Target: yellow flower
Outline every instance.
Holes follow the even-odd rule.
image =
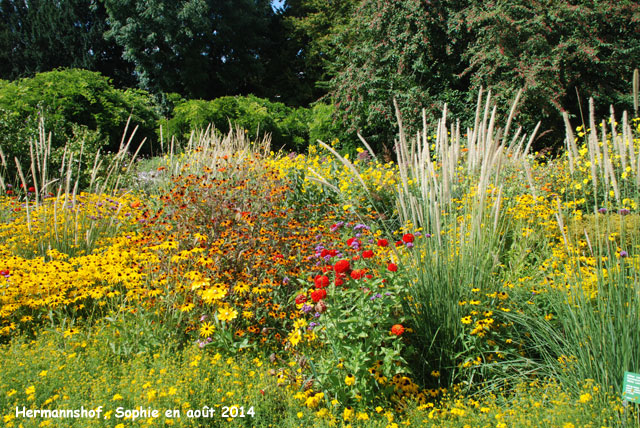
[[[238,313],[234,308],[228,307],[223,307],[219,309],[218,314],[218,318],[222,321],[231,321],[237,317]]]
[[[592,398],[592,395],[589,393],[584,393],[586,394],[581,394],[579,400],[580,403],[585,403],[589,402]]]
[[[25,393],[26,395],[30,395],[35,393],[35,387],[33,386],[31,386],[25,389]]]
[[[343,419],[344,421],[348,421],[352,419],[354,414],[354,410],[351,406],[347,406],[344,410],[343,415]]]
[[[345,378],[345,384],[349,386],[353,385],[355,382],[355,376],[352,374],[348,374]]]
[[[210,337],[213,333],[216,327],[209,322],[206,322],[201,325],[200,332],[200,336],[205,337]]]

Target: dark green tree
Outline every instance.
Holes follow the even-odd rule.
[[[440,110],[442,101],[452,102],[457,106],[461,97],[456,89],[461,84],[455,73],[464,70],[459,63],[460,50],[459,38],[450,38],[447,29],[448,10],[443,1],[405,0],[391,2],[380,0],[364,0],[357,9],[351,22],[335,41],[338,51],[329,71],[332,75],[330,96],[338,110],[340,120],[347,125],[349,132],[359,131],[379,149],[384,147],[389,148],[397,129],[393,103],[396,98],[411,133],[417,129],[416,125],[420,120],[421,107],[426,107],[431,118]]]
[[[269,36],[268,32],[270,19],[274,13],[268,0],[152,0],[143,2],[132,0],[105,0],[111,27],[107,35],[123,47],[125,58],[133,62],[142,87],[155,93],[164,92],[177,92],[192,98],[213,98],[224,95],[259,92],[264,74],[263,47]]]
[[[330,73],[331,65],[338,52],[337,36],[347,30],[350,22],[360,0],[288,0],[283,12],[286,28],[293,40],[297,41],[299,48],[297,56],[302,66],[301,71],[309,81],[316,83],[313,92],[316,99],[326,93],[326,82],[332,77]]]
[[[453,14],[449,31],[467,30],[471,35],[462,57],[469,67],[462,73],[470,77],[470,91],[475,94],[480,86],[492,88],[497,96],[498,104],[505,110],[519,89],[523,89],[519,121],[531,130],[538,120],[543,120],[542,132],[546,135],[537,146],[556,145],[562,141],[565,129],[560,113],[564,108],[579,120],[578,92],[585,107],[588,97],[595,97],[598,117],[607,116],[610,103],[625,109],[631,109],[630,80],[634,69],[640,60],[640,4],[635,1],[554,0],[542,1],[512,0],[480,1],[475,0]]]
[[[561,111],[566,108],[574,118],[579,118],[578,91],[584,105],[588,97],[595,97],[599,116],[607,115],[610,102],[621,108],[631,108],[629,80],[640,56],[640,3],[633,1],[558,0],[536,1],[520,0],[470,1],[448,0],[401,0],[390,2],[379,0],[363,0],[346,29],[333,41],[338,50],[331,64],[331,97],[338,107],[339,118],[352,130],[360,130],[374,141],[391,143],[396,131],[392,100],[397,97],[409,132],[420,127],[420,108],[425,107],[431,118],[436,118],[443,103],[447,102],[453,114],[469,124],[479,88],[491,89],[501,114],[505,116],[518,90],[523,90],[517,122],[530,132],[538,121],[542,121],[541,138],[537,143],[538,147],[562,144],[564,132]]]
[[[122,50],[114,43],[105,41],[103,34],[107,30],[106,11],[103,4],[98,1],[64,0],[53,1],[47,0],[0,0],[0,78],[9,79],[32,76],[36,73],[50,70],[61,67],[80,68],[97,71],[113,78],[116,84],[123,86],[135,84],[132,64],[122,59]]]

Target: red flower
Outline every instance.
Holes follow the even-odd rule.
[[[338,253],[337,250],[333,249],[329,251],[329,255],[332,257],[335,257],[337,254]]]
[[[35,187],[31,186],[28,188],[28,192],[33,192],[31,193],[35,192],[36,188],[35,190]]]
[[[404,234],[402,238],[402,240],[406,243],[413,243],[414,241],[414,235],[412,234]]]
[[[395,245],[397,247],[399,247],[403,245],[403,242],[400,240],[396,242]]]
[[[365,272],[363,269],[358,269],[360,270],[353,270],[350,275],[352,279],[356,280],[361,278],[364,276]]]
[[[362,253],[362,257],[365,259],[371,258],[375,255],[374,254],[372,250],[367,250]]]
[[[380,239],[377,241],[377,245],[381,247],[387,247],[389,244],[387,240],[385,239]]]
[[[393,272],[397,272],[398,268],[396,264],[392,263],[389,263],[387,267],[389,271]]]
[[[298,304],[302,304],[306,302],[307,301],[307,297],[303,294],[299,294],[295,299],[295,303]]]
[[[333,270],[333,266],[329,265],[330,266],[326,266],[322,267],[322,272],[325,273]]]
[[[318,288],[323,288],[329,285],[329,279],[327,276],[323,275],[317,275],[314,280],[315,287]]]
[[[327,293],[325,289],[319,289],[312,292],[311,295],[312,300],[317,303],[318,302],[327,296]]]
[[[13,191],[12,190],[8,190],[7,189],[6,194],[9,195],[13,194]]]
[[[393,325],[391,329],[391,334],[398,336],[402,335],[404,333],[405,329],[401,324],[395,324],[397,325]]]
[[[329,250],[325,249],[323,249],[320,254],[320,257],[324,258],[325,257],[330,254]]]
[[[340,286],[344,284],[344,279],[343,281],[342,277],[336,277],[335,281],[335,285],[338,286]]]
[[[334,269],[337,274],[344,273],[350,270],[351,269],[350,264],[348,260],[340,260],[334,264]]]
[[[360,242],[356,237],[352,237],[347,240],[347,244],[348,246],[352,246],[352,244],[357,243],[359,246]]]

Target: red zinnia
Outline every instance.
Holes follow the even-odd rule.
[[[363,277],[365,273],[365,271],[361,269],[357,270],[353,270],[351,273],[351,278],[355,280],[359,279]]]
[[[330,253],[327,249],[323,249],[321,252],[320,257],[324,257],[323,258],[327,256],[328,255],[330,255]]]
[[[303,294],[299,294],[295,299],[295,303],[298,304],[302,304],[306,302],[307,301],[307,297]]]
[[[377,245],[381,247],[387,247],[389,244],[387,240],[385,239],[380,239],[377,241]]]
[[[28,188],[28,192],[33,192],[31,193],[35,192],[36,188],[35,190],[35,187],[31,186]]]
[[[315,278],[314,283],[316,288],[323,288],[329,285],[329,279],[327,276],[323,275],[317,275]]]
[[[350,270],[350,264],[348,260],[339,260],[339,261],[335,263],[334,268],[335,272],[338,273],[344,273]]]
[[[368,258],[372,258],[374,255],[374,254],[372,250],[367,250],[362,253],[362,257],[366,259]]]
[[[402,240],[406,243],[410,243],[414,242],[414,235],[412,234],[404,234]]]
[[[398,269],[397,265],[393,263],[389,263],[387,267],[389,271],[394,272],[396,272]]]
[[[400,240],[396,242],[395,245],[397,247],[399,247],[403,245],[403,242]]]
[[[311,295],[312,300],[317,303],[318,302],[324,298],[326,297],[327,293],[325,289],[319,289],[312,292]]]
[[[335,286],[340,286],[344,284],[344,280],[340,277],[336,277],[335,282]]]
[[[400,324],[395,324],[397,325],[393,325],[391,329],[391,333],[397,336],[399,336],[403,334],[405,330],[405,328]]]

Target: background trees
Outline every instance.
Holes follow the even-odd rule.
[[[579,98],[584,102],[591,96],[596,98],[597,115],[607,114],[609,104],[631,108],[629,79],[640,58],[640,4],[630,0],[491,0],[400,0],[392,1],[372,0],[152,0],[141,2],[130,0],[0,0],[0,78],[11,80],[64,66],[100,71],[120,87],[137,86],[150,92],[159,100],[175,99],[170,94],[209,100],[223,96],[251,94],[291,106],[307,107],[319,99],[334,106],[335,126],[352,142],[358,129],[379,149],[391,145],[396,129],[392,100],[397,97],[407,126],[414,130],[421,125],[420,110],[426,107],[429,120],[437,117],[445,101],[453,115],[469,122],[479,87],[491,89],[503,114],[519,89],[524,89],[517,121],[530,132],[538,120],[543,121],[537,148],[561,144],[563,128],[560,111],[566,108],[574,119],[580,118]],[[171,103],[166,103],[164,113],[171,115]]]

